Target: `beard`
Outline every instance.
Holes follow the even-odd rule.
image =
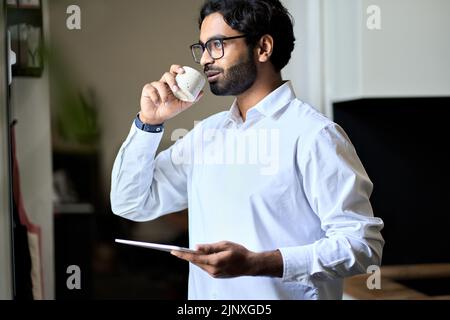
[[[214,95],[221,96],[237,96],[243,93],[249,89],[254,83],[257,77],[257,69],[256,64],[253,59],[252,50],[249,50],[249,53],[245,61],[240,60],[237,64],[227,69],[224,73],[224,69],[214,68],[210,68],[206,67],[204,71],[211,70],[221,71],[223,75],[223,79],[215,81],[210,83],[210,87],[211,91]]]

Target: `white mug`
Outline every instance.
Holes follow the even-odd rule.
[[[198,71],[192,68],[187,66],[182,66],[185,72],[176,76],[176,80],[179,90],[173,93],[177,98],[183,101],[190,102],[194,102],[203,88],[206,82],[205,77]]]

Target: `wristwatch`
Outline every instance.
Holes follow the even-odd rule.
[[[139,112],[136,117],[134,122],[137,127],[138,128],[146,132],[158,133],[162,132],[164,127],[163,123],[161,124],[156,125],[146,124],[141,121],[139,117]]]

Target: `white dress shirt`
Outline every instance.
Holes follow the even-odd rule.
[[[207,118],[171,147],[154,157],[163,133],[144,132],[133,125],[116,158],[112,173],[111,203],[114,214],[136,221],[152,220],[166,214],[188,208],[190,247],[227,240],[240,244],[255,252],[279,249],[283,260],[283,278],[249,276],[216,280],[195,265],[190,264],[188,298],[193,299],[342,299],[343,277],[366,272],[369,265],[380,265],[384,241],[379,231],[383,228],[383,220],[374,217],[369,199],[373,186],[345,132],[337,125],[310,106],[296,98],[290,83],[286,82],[247,112],[247,120],[243,122],[235,101],[230,109]]]

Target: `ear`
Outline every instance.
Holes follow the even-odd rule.
[[[259,41],[257,48],[257,53],[258,61],[263,63],[269,61],[272,54],[273,53],[274,43],[272,36],[268,35],[263,35]]]

